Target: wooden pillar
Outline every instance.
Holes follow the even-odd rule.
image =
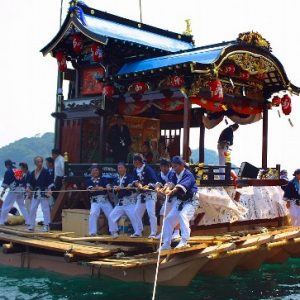
[[[201,111],[200,118],[200,125],[199,127],[200,131],[199,142],[199,163],[204,163],[205,155],[205,127],[203,121],[203,111]]]
[[[62,109],[63,93],[62,89],[63,79],[63,73],[58,71],[57,82],[56,102],[55,112],[57,113],[61,113]],[[57,118],[56,116],[55,121],[55,127],[54,144],[54,148],[59,149],[61,148],[61,138],[62,122],[61,118]]]
[[[189,98],[190,97],[185,97],[184,100],[184,107],[183,126],[183,159],[186,161],[188,161],[189,157],[188,153],[189,143],[190,125],[191,113],[191,102]]]
[[[268,110],[267,106],[265,106],[263,112],[263,123],[262,142],[262,168],[265,169],[266,169],[268,164],[267,162],[268,144]]]
[[[100,115],[100,122],[99,127],[100,125],[99,138],[99,159],[100,161],[98,162],[103,163],[104,161],[104,152],[106,145],[106,134],[105,129],[106,117],[104,115]]]

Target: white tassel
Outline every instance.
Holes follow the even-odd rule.
[[[233,88],[235,88],[235,86],[231,78],[229,78],[229,80]]]
[[[291,127],[295,127],[294,126],[290,118],[288,118],[288,121]]]
[[[279,110],[277,110],[278,116],[280,119],[281,117],[281,115]]]

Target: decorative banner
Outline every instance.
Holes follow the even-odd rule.
[[[96,43],[93,43],[91,46],[91,48],[92,58],[94,62],[98,62],[98,63],[103,61],[103,52],[100,45]]]
[[[63,52],[62,51],[58,51],[56,54],[56,57],[59,71],[62,72],[66,71],[67,67],[66,57],[65,56]]]
[[[99,78],[102,78],[104,75],[104,69],[100,67],[96,67],[92,68],[87,68],[82,70],[81,79],[82,77],[81,94],[82,95],[102,94],[103,85],[103,83],[99,81]]]
[[[133,83],[133,84],[129,86],[128,91],[129,93],[138,94],[143,94],[148,91],[150,90],[150,88],[149,84],[148,84],[144,82],[137,82]]]
[[[146,102],[142,102],[126,103],[125,101],[121,101],[120,100],[118,109],[120,114],[129,115],[137,115],[147,110],[151,105],[150,103]]]
[[[184,102],[183,98],[173,98],[171,99],[167,99],[153,102],[153,105],[161,110],[166,111],[175,111],[182,110],[184,106]]]
[[[291,104],[291,98],[286,94],[282,97],[281,101],[282,111],[285,115],[289,115],[290,114],[292,109]]]
[[[255,114],[253,115],[261,113],[263,110],[262,108],[256,107],[243,106],[235,105],[231,104],[231,108],[236,112],[240,114],[250,115]]]
[[[222,107],[222,106],[221,102],[217,102],[203,99],[204,98],[191,97],[192,104],[194,104],[198,105],[207,110],[213,112],[220,112],[224,110]]]

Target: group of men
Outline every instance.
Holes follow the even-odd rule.
[[[61,188],[62,180],[64,173],[64,159],[57,149],[52,149],[52,157],[45,158],[47,167],[43,167],[44,159],[40,156],[35,156],[34,161],[35,169],[31,172],[29,172],[27,163],[20,163],[18,169],[11,160],[6,160],[5,163],[6,170],[2,184],[3,189],[0,196],[1,199],[6,192],[7,189],[9,189],[1,208],[0,219],[0,226],[5,224],[9,214],[13,208],[16,201],[24,219],[29,231],[34,231],[36,224],[36,217],[38,206],[41,205],[44,220],[43,221],[44,226],[42,231],[47,232],[49,231],[50,218],[50,199],[52,196],[52,192]]]
[[[101,175],[101,172],[97,165],[91,167],[91,177],[87,179],[86,184],[91,202],[91,206],[89,222],[89,234],[93,236],[97,234],[97,222],[100,212],[103,211],[108,221],[110,234],[114,237],[118,237],[118,230],[117,221],[123,214],[127,215],[133,226],[134,232],[131,236],[132,238],[141,237],[143,230],[143,216],[146,210],[149,216],[150,228],[150,233],[149,238],[158,238],[156,210],[156,203],[159,195],[163,195],[165,200],[161,210],[160,215],[165,217],[165,223],[162,235],[163,243],[161,249],[170,249],[175,227],[180,225],[181,239],[176,248],[187,247],[190,234],[190,222],[194,215],[198,206],[197,189],[195,178],[193,174],[187,169],[184,161],[178,156],[173,157],[171,161],[161,160],[160,165],[160,171],[158,175],[150,166],[146,164],[142,155],[138,154],[133,157],[134,170],[132,174],[128,173],[126,165],[120,161],[117,166],[118,172],[117,176],[111,183]],[[117,199],[114,208],[110,201],[111,194]]]

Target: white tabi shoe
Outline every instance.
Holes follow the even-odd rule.
[[[49,232],[49,225],[44,225],[43,230],[42,228],[42,232]]]
[[[156,239],[156,235],[154,234],[150,234],[148,237],[148,239]]]
[[[165,250],[170,250],[171,248],[171,246],[166,244],[162,244],[160,248],[157,249],[157,252]]]
[[[155,238],[153,239],[160,240],[161,236],[161,233],[159,234],[154,237]]]
[[[115,232],[110,235],[112,236],[110,237],[115,238],[119,237],[119,234],[116,232]]]
[[[176,245],[175,249],[178,249],[187,248],[191,246],[186,242],[187,241],[181,240],[177,246]]]
[[[142,236],[139,234],[133,233],[135,234],[131,234],[130,237],[134,238],[138,238]]]
[[[171,241],[178,239],[182,238],[181,237],[179,231],[180,230],[175,230],[173,234],[171,239],[173,240]]]

